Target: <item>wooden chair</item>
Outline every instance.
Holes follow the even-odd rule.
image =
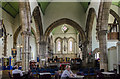
[[[13,79],[23,79],[20,75],[20,73],[16,74],[13,74]]]

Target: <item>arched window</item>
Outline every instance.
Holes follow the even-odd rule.
[[[74,38],[69,38],[68,41],[68,53],[75,53],[75,42]]]
[[[98,53],[95,53],[95,58],[97,61],[100,57],[100,52],[96,52]]]
[[[58,37],[60,38],[56,38],[55,43],[55,53],[62,53],[62,38]]]
[[[61,44],[60,39],[57,43],[57,50],[60,51],[61,51]]]
[[[73,42],[72,41],[68,42],[70,43],[70,47],[69,45],[70,48],[69,48],[71,52],[72,50],[73,45],[72,47]]]

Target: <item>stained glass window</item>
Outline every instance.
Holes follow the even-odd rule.
[[[61,43],[62,42],[58,41],[58,46],[57,50],[60,51],[61,49]]]
[[[72,41],[70,41],[70,51],[72,51]]]
[[[100,57],[99,52],[95,54],[95,59],[99,59]]]
[[[64,24],[61,29],[62,29],[63,32],[67,32],[68,28],[67,28],[66,24]]]

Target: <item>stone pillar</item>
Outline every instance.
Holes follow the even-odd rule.
[[[88,60],[87,59],[87,53],[88,55],[87,48],[87,41],[86,41],[81,45],[83,45],[82,54],[83,67],[86,67],[87,65]]]
[[[30,37],[31,33],[30,18],[30,6],[28,1],[26,0],[26,2],[19,2],[19,6],[20,18],[22,26],[22,43],[23,47],[22,52],[22,66],[24,71],[27,71],[29,67],[29,61],[30,47]]]
[[[7,56],[7,35],[5,35],[4,38],[4,56]]]
[[[77,57],[77,43],[78,42],[74,41],[75,45],[74,43],[74,52],[76,55]]]
[[[36,43],[36,49],[37,57],[40,57],[40,42],[38,40]]]
[[[97,26],[98,36],[99,42],[100,56],[100,69],[104,69],[104,71],[107,71],[108,67],[107,51],[107,35],[106,37],[108,23],[109,11],[111,3],[112,2],[101,2],[100,5],[98,17],[98,22],[97,20],[98,23],[97,24],[98,28]]]
[[[46,42],[43,35],[42,37],[41,35],[40,46],[40,59],[45,59],[46,49],[47,40]],[[40,61],[40,66],[43,66],[41,60]]]
[[[108,64],[107,53],[107,37],[106,36],[107,30],[102,30],[98,32],[99,45],[100,53],[100,69],[104,69],[106,72],[108,68]]]
[[[67,48],[66,46],[67,55],[69,53],[68,50],[68,39],[67,42]]]

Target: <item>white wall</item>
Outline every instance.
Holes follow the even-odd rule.
[[[33,60],[37,60],[37,55],[36,48],[35,37],[33,35],[30,37],[30,41],[31,51],[31,56]]]
[[[11,56],[11,48],[13,48],[13,32],[12,26],[14,26],[14,18],[12,17],[2,9],[1,11],[3,11],[1,13],[3,14],[1,15],[0,16],[3,20],[6,30],[7,35],[8,33],[11,34],[12,34],[11,38],[9,34],[7,40],[7,56]],[[3,52],[0,52],[0,57],[1,57]],[[0,51],[3,51],[3,49],[0,49]],[[1,9],[1,8],[0,7],[0,9]]]
[[[76,22],[84,29],[85,27],[85,13],[83,8],[80,3],[76,2],[77,3],[73,2],[52,2],[54,3],[51,2],[46,9],[45,14],[43,17],[44,17],[44,27],[43,25],[44,29],[44,33],[45,31],[48,27],[49,26],[51,26],[49,25],[56,21],[63,18],[67,18],[72,20]]]
[[[13,33],[15,33],[17,29],[21,24],[20,21],[20,17],[18,13],[14,19],[14,25],[12,26],[13,30]]]
[[[109,71],[113,70],[113,64],[116,64],[117,66],[117,51],[116,47],[112,47],[108,49],[108,69]]]
[[[92,51],[93,51],[97,48],[99,48],[99,43],[97,39],[96,38],[97,35],[96,34],[97,30],[96,32],[96,18],[95,16],[93,23],[93,24],[92,28],[93,26],[92,31]]]

